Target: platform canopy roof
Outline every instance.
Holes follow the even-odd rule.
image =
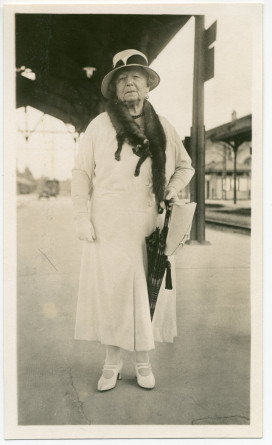
[[[101,80],[112,67],[112,58],[114,54],[122,50],[130,48],[138,49],[146,54],[150,64],[179,30],[184,26],[191,16],[187,15],[145,15],[85,14],[16,14],[16,58],[17,80],[16,84],[17,98],[17,107],[30,106],[59,119],[68,124],[72,124],[78,132],[84,131],[90,120],[103,110],[105,103],[100,91]],[[35,73],[35,81],[25,76],[24,67]],[[95,68],[91,77],[87,77],[86,67]],[[181,53],[176,57],[182,57]]]
[[[213,161],[206,165],[205,168],[205,173],[218,173],[222,174],[223,168],[224,170],[223,164],[224,160],[220,161]],[[251,171],[251,165],[247,165],[243,163],[238,163],[237,161],[236,168],[237,172],[240,173],[246,173]],[[233,173],[234,169],[234,165],[233,160],[227,159],[226,162],[225,168],[226,172],[231,173]]]
[[[252,115],[250,114],[238,119],[234,119],[234,120],[228,123],[221,125],[210,130],[206,131],[206,139],[209,139],[214,142],[218,142],[220,141],[224,142],[238,146],[247,141],[252,141]]]

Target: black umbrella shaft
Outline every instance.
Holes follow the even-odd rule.
[[[171,214],[171,209],[169,206],[166,211],[165,220],[164,219],[164,224],[163,228],[164,228],[168,227],[169,221]]]

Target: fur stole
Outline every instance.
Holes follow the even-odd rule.
[[[123,142],[127,141],[132,147],[133,152],[140,158],[135,169],[135,176],[139,176],[141,165],[149,155],[152,160],[152,174],[153,192],[155,195],[159,213],[160,209],[159,203],[164,199],[165,187],[165,170],[166,156],[165,152],[166,148],[166,136],[158,116],[153,107],[146,99],[144,103],[144,112],[145,128],[143,133],[140,127],[131,116],[126,105],[120,101],[109,100],[107,104],[106,109],[112,124],[116,131],[117,147],[115,154],[115,160],[120,161]]]

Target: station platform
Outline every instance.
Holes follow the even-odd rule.
[[[33,200],[18,208],[18,412],[20,425],[213,425],[250,424],[250,239],[249,235],[206,229],[206,235],[209,245],[186,245],[176,257],[178,337],[171,344],[157,343],[150,357],[156,380],[156,387],[150,391],[138,387],[133,366],[134,354],[123,351],[124,368],[122,379],[113,390],[101,394],[96,389],[104,359],[104,347],[97,343],[78,341],[73,339],[76,305],[76,300],[82,244],[76,239],[72,214],[72,206],[69,198],[60,197],[52,200]]]
[[[205,205],[205,209],[206,219],[207,223],[217,223],[222,226],[223,224],[238,228],[250,230],[251,226],[251,201],[247,200],[238,200],[235,205],[232,200],[206,200]],[[24,206],[33,201],[38,199],[38,193],[32,193],[30,194],[24,194],[17,195],[17,208]],[[42,198],[42,200],[46,200],[46,198]],[[56,198],[50,198],[51,200]]]
[[[222,225],[235,227],[243,229],[250,230],[251,228],[251,201],[247,200],[238,200],[235,205],[232,200],[206,200],[205,204],[205,208],[206,222],[216,223]]]

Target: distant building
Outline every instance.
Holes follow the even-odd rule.
[[[24,172],[19,172],[18,168],[17,170],[16,168],[16,182],[17,194],[28,194],[34,192],[36,189],[37,184],[29,168],[27,167],[26,167]]]
[[[251,115],[238,119],[234,110],[231,122],[207,131],[206,132],[205,167],[205,195],[206,199],[222,200],[249,200],[251,197],[251,155],[252,151],[251,140],[252,129],[251,128]]]

